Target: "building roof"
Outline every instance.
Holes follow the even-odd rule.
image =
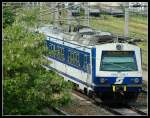
[[[93,13],[100,13],[100,10],[98,9],[91,8],[89,11]]]

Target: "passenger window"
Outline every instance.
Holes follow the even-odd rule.
[[[83,69],[86,70],[87,70],[87,57],[86,53],[83,57]]]
[[[75,52],[75,58],[74,56],[75,60],[75,64],[76,66],[80,66],[79,61],[79,53],[77,52]]]
[[[55,57],[55,45],[53,44],[52,56]]]
[[[58,47],[56,45],[55,47],[54,55],[57,59],[57,53]]]
[[[71,63],[74,64],[74,54],[72,50],[71,55],[72,55],[71,58]]]
[[[74,52],[72,52],[73,56],[72,60],[72,64],[76,65],[75,64],[76,60],[75,56],[76,58],[76,53]]]
[[[62,48],[58,46],[57,54],[57,58],[60,59],[61,55],[60,48]]]
[[[77,51],[69,50],[68,51],[68,63],[69,63],[77,67],[81,66],[80,65],[79,58],[79,53]]]
[[[62,46],[60,49],[60,58],[63,62],[64,60],[64,48]]]
[[[56,54],[55,57],[60,60],[63,58],[62,55],[62,50],[61,52],[62,48],[62,47],[57,45],[56,52],[55,50]]]
[[[68,63],[70,63],[70,50],[68,50]]]
[[[80,66],[80,62],[79,53],[77,54],[78,66]]]
[[[48,47],[49,51],[48,49],[48,55],[52,56],[53,54],[53,44],[49,43],[48,42]]]
[[[75,66],[77,61],[76,56],[76,52],[74,52],[74,56],[73,63]]]

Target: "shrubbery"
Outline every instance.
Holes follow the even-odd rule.
[[[15,15],[13,7],[10,3],[7,3],[7,4],[3,6],[3,21],[2,19],[3,23],[3,28],[7,27],[8,26],[12,25],[12,23],[13,23],[15,19]]]
[[[33,114],[31,115],[40,114],[44,114],[40,111],[44,108],[52,106],[56,106],[63,105],[69,102],[70,98],[70,95],[71,85],[63,80],[63,79],[53,72],[46,71],[40,64],[46,63],[42,56],[46,51],[45,45],[44,42],[45,37],[41,34],[39,34],[31,32],[26,29],[27,25],[22,26],[22,24],[15,21],[11,26],[9,25],[3,29],[3,39],[4,37],[3,44],[3,109],[4,115],[12,114],[21,115],[26,115]],[[28,21],[24,20],[26,21],[22,21],[25,25]],[[27,18],[31,19],[28,15],[26,12]]]

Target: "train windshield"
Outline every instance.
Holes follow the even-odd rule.
[[[134,51],[103,51],[102,54],[100,69],[100,71],[137,71],[137,67],[136,58]]]

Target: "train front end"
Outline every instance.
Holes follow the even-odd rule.
[[[97,45],[93,53],[95,58],[93,58],[93,83],[95,87],[94,88],[97,94],[98,93],[105,93],[109,94],[110,92],[113,93],[117,93],[128,94],[134,95],[138,93],[142,90],[142,69],[141,64],[142,66],[142,60],[141,49],[138,47],[137,46],[125,43],[109,43],[107,44]],[[94,52],[95,50],[95,54]]]

